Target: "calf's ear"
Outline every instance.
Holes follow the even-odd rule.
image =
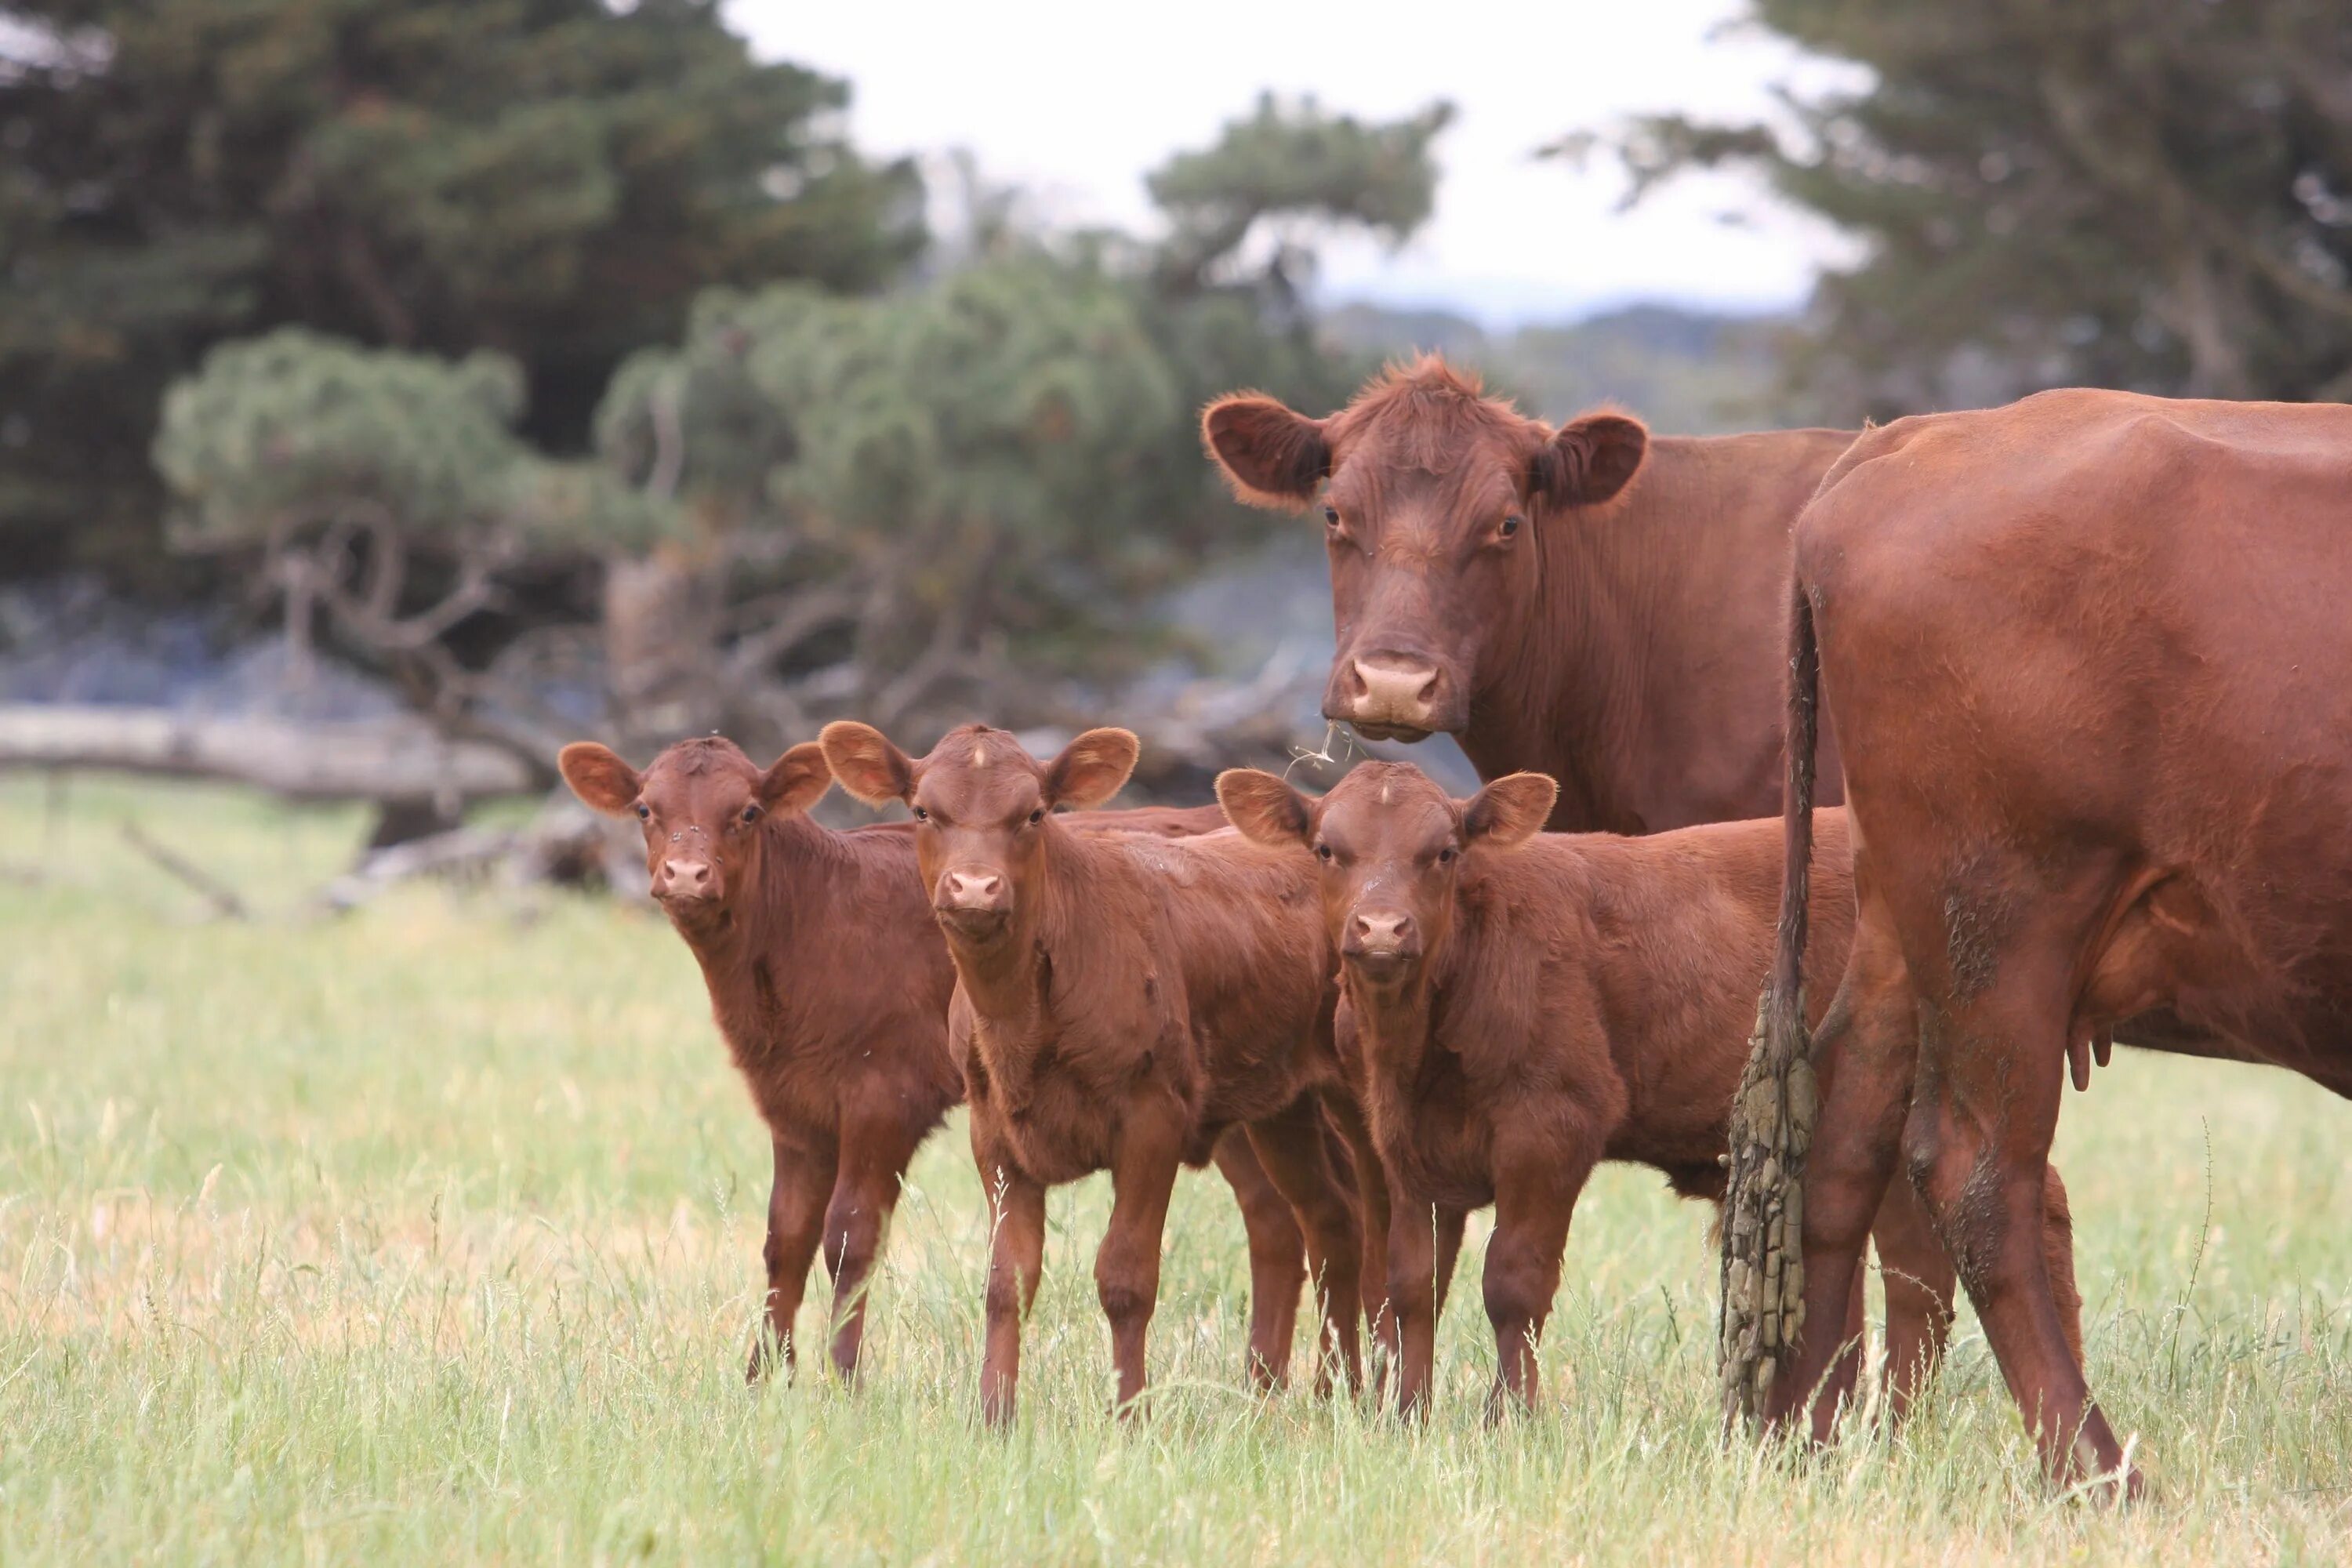
[[[623,758],[604,744],[583,742],[564,745],[558,756],[559,771],[578,798],[593,809],[608,816],[626,815],[641,792],[642,777]]]
[[[769,812],[786,814],[805,812],[815,805],[834,780],[821,742],[808,742],[792,747],[762,773],[757,793],[761,805]]]
[[[825,726],[818,738],[824,762],[847,794],[869,806],[909,799],[914,789],[913,763],[882,733],[867,724],[839,720]]]
[[[1257,769],[1230,769],[1217,775],[1215,792],[1225,816],[1245,839],[1272,847],[1292,847],[1306,845],[1311,831],[1311,812],[1306,797],[1277,775]]]
[[[1047,805],[1086,809],[1098,806],[1115,795],[1129,778],[1139,754],[1139,741],[1132,732],[1118,728],[1101,728],[1085,731],[1074,739],[1048,766],[1043,790]]]
[[[1287,510],[1299,510],[1313,499],[1318,486],[1328,475],[1331,458],[1323,423],[1307,418],[1275,399],[1255,394],[1237,394],[1216,400],[1204,410],[1202,425],[1204,445],[1226,475],[1240,500],[1254,505]]]
[[[1648,434],[1641,421],[1614,412],[1590,413],[1566,424],[1538,451],[1529,478],[1530,489],[1558,502],[1573,505],[1594,505],[1616,496],[1637,473],[1646,455]]]
[[[1538,773],[1523,772],[1507,775],[1488,784],[1466,804],[1464,813],[1464,833],[1471,842],[1497,849],[1517,847],[1541,830],[1556,801],[1558,787],[1553,778]]]

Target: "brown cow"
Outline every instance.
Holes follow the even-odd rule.
[[[1866,1220],[1901,1156],[1954,1257],[2010,1386],[2054,1478],[2118,1477],[2125,1460],[2064,1335],[2035,1236],[2063,1079],[2088,1080],[2092,1047],[2123,1026],[2135,1043],[2287,1066],[2341,1093],[2352,1092],[2352,866],[2341,833],[2352,815],[2351,408],[2198,402],[2076,389],[2042,395],[2001,409],[1904,419],[1860,437],[1797,524],[1790,654],[1790,866],[1803,864],[1818,688],[1843,739],[1861,910],[1836,1007],[1813,1047],[1823,1105],[1803,1189],[1804,1296],[1809,1312],[1845,1290]],[[1805,1048],[1792,981],[1803,951],[1804,884],[1795,876],[1767,1008],[1766,1060]],[[1793,1414],[1831,1350],[1807,1332],[1776,1383],[1768,1415]]]
[[[593,809],[642,821],[654,895],[701,965],[718,1026],[772,1135],[775,1170],[766,1237],[767,1329],[753,1343],[748,1375],[758,1378],[775,1346],[793,1363],[793,1328],[820,1237],[836,1291],[832,1360],[845,1376],[855,1373],[864,1326],[864,1287],[913,1152],[964,1092],[945,1034],[954,975],[918,869],[912,824],[832,832],[804,815],[832,782],[817,743],[796,745],[764,772],[726,739],[686,740],[665,750],[642,774],[602,744],[566,746],[559,765],[574,792]],[[1220,1142],[1215,1157],[1242,1206],[1252,1263],[1251,1372],[1263,1387],[1279,1383],[1287,1363],[1304,1271],[1304,1238],[1244,1138]],[[1214,807],[1089,814],[1087,829],[1178,836],[1224,826]]]
[[[1178,1166],[1202,1162],[1223,1131],[1240,1124],[1301,1222],[1323,1306],[1326,1343],[1355,1384],[1361,1227],[1323,1147],[1321,1104],[1362,1140],[1333,1046],[1334,973],[1307,865],[1227,834],[1169,842],[1072,834],[1049,814],[1057,805],[1090,806],[1112,796],[1134,768],[1139,742],[1125,730],[1089,730],[1042,765],[1008,733],[975,724],[951,731],[925,759],[914,761],[870,726],[835,721],[820,737],[835,776],[857,799],[912,806],[923,878],[959,973],[950,1031],[970,1084],[974,1158],[998,1207],[987,1290],[982,1405],[991,1423],[1010,1419],[1016,1397],[1022,1320],[1038,1284],[1047,1188],[1108,1169],[1115,1204],[1095,1265],[1099,1300],[1111,1325],[1119,1409],[1130,1411],[1145,1383],[1145,1334],[1155,1306],[1165,1212]],[[1376,1188],[1378,1160],[1363,1139],[1355,1174]]]
[[[1853,433],[1821,429],[1711,437],[1652,437],[1634,418],[1591,412],[1555,430],[1482,395],[1477,383],[1433,356],[1384,373],[1337,415],[1312,420],[1259,395],[1229,395],[1204,411],[1204,441],[1244,501],[1297,511],[1322,498],[1338,644],[1322,710],[1370,736],[1412,740],[1450,731],[1485,780],[1528,769],[1559,780],[1554,830],[1634,833],[1769,816],[1777,810],[1781,729],[1779,670],[1788,528]]]
[[[1318,802],[1270,773],[1235,769],[1217,781],[1225,813],[1246,837],[1317,858],[1327,931],[1338,949],[1360,1069],[1359,1090],[1391,1191],[1388,1292],[1402,1333],[1400,1403],[1410,1410],[1426,1397],[1438,1304],[1432,1289],[1453,1262],[1433,1255],[1433,1236],[1458,1235],[1465,1209],[1496,1205],[1484,1290],[1499,1352],[1491,1410],[1537,1395],[1535,1343],[1552,1303],[1573,1205],[1592,1167],[1604,1158],[1649,1163],[1684,1196],[1721,1197],[1726,1119],[1742,1066],[1757,974],[1769,963],[1781,859],[1780,825],[1769,820],[1696,827],[1643,838],[1537,833],[1553,805],[1553,781],[1535,773],[1512,774],[1458,802],[1410,763],[1362,763]],[[1954,1289],[1951,1267],[1911,1204],[1893,1195],[1876,1228],[1888,1284],[1888,1342],[1893,1404],[1906,1408],[1945,1338]],[[1852,923],[1843,820],[1826,814],[1812,870],[1821,907],[1811,965],[1826,977],[1843,962]],[[2074,1321],[2070,1227],[2053,1170],[2049,1247]],[[1858,1280],[1845,1318],[1850,1339],[1862,1331]]]

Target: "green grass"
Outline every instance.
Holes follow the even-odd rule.
[[[1475,1284],[1482,1231],[1475,1227],[1441,1343],[1437,1414],[1419,1431],[1297,1390],[1262,1403],[1239,1390],[1245,1278],[1236,1219],[1213,1179],[1181,1183],[1151,1356],[1159,1394],[1149,1419],[1124,1429],[1108,1417],[1108,1353],[1087,1267],[1108,1205],[1099,1181],[1060,1194],[1015,1431],[981,1432],[973,1386],[985,1213],[957,1122],[918,1160],[877,1288],[865,1385],[851,1394],[820,1373],[753,1395],[738,1377],[756,1289],[767,1143],[710,1028],[693,964],[664,924],[600,900],[415,887],[341,921],[307,920],[301,903],[353,843],[355,816],[290,813],[236,794],[77,779],[56,814],[37,781],[0,780],[0,1561],[721,1560],[1067,1563],[2342,1561],[2352,1531],[2351,1108],[2286,1075],[2124,1054],[2067,1108],[2060,1151],[2077,1213],[2094,1384],[2156,1483],[2150,1504],[2118,1515],[2049,1493],[1970,1318],[1932,1403],[1898,1437],[1861,1436],[1807,1463],[1720,1447],[1714,1435],[1706,1215],[1635,1170],[1607,1170],[1580,1208],[1563,1293],[1543,1349],[1543,1412],[1490,1429],[1479,1417],[1492,1356]],[[261,919],[224,924],[124,846],[117,824],[131,817],[247,893]]]

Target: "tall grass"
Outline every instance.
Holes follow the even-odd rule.
[[[2342,1561],[2352,1531],[2352,1325],[2343,1285],[2352,1257],[2352,1110],[2286,1075],[2125,1054],[2066,1110],[2059,1156],[2075,1199],[2094,1384],[2156,1482],[2150,1504],[2118,1515],[2051,1495],[1969,1317],[1935,1397],[1899,1435],[1861,1435],[1809,1461],[1718,1445],[1713,1417],[1707,1215],[1639,1171],[1607,1169],[1581,1205],[1543,1357],[1542,1413],[1488,1427],[1480,1412],[1493,1358],[1476,1285],[1484,1230],[1475,1226],[1443,1335],[1434,1417],[1409,1430],[1349,1400],[1250,1396],[1240,1385],[1246,1273],[1232,1207],[1212,1178],[1181,1183],[1151,1349],[1156,1394],[1144,1421],[1110,1418],[1108,1353],[1087,1267],[1108,1206],[1098,1182],[1058,1194],[1015,1429],[982,1432],[973,1397],[985,1214],[957,1121],[917,1161],[878,1279],[862,1387],[816,1373],[754,1394],[739,1377],[756,1300],[767,1144],[711,1031],[691,961],[656,919],[587,899],[414,889],[341,921],[299,912],[358,829],[347,813],[292,814],[231,793],[77,780],[61,805],[19,779],[0,784],[0,1560],[30,1561],[682,1561],[1114,1563]],[[121,842],[129,817],[246,891],[263,918],[221,924]],[[822,1287],[802,1327],[821,1333]]]

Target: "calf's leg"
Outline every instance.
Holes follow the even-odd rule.
[[[774,1169],[763,1253],[767,1283],[763,1330],[755,1333],[746,1369],[747,1382],[759,1382],[771,1369],[773,1359],[780,1355],[788,1376],[795,1365],[794,1325],[822,1230],[825,1195],[835,1181],[835,1163],[832,1151],[816,1151],[778,1136],[772,1139]]]
[[[1559,1285],[1563,1252],[1573,1208],[1594,1163],[1599,1143],[1580,1139],[1566,1152],[1519,1151],[1498,1158],[1496,1174],[1496,1227],[1488,1245],[1484,1281],[1486,1304],[1496,1338],[1498,1360],[1497,1379],[1487,1404],[1490,1420],[1514,1404],[1532,1409],[1538,1395],[1538,1343]]]
[[[981,1382],[983,1417],[991,1426],[1007,1424],[1014,1415],[1020,1363],[1022,1321],[1034,1301],[1039,1278],[1045,1236],[1045,1186],[1027,1176],[986,1138],[975,1106],[973,1137],[980,1176],[992,1205],[992,1247],[984,1299],[984,1343]]]
[[[1117,1409],[1123,1417],[1134,1415],[1146,1381],[1146,1336],[1155,1308],[1165,1222],[1173,1184],[1181,1162],[1181,1137],[1178,1129],[1131,1114],[1122,1126],[1112,1168],[1114,1203],[1104,1239],[1098,1247],[1095,1268],[1099,1301],[1110,1325],[1118,1384]]]
[[[1290,1204],[1305,1234],[1309,1268],[1316,1285],[1324,1326],[1318,1346],[1317,1393],[1329,1392],[1333,1360],[1339,1363],[1351,1391],[1361,1386],[1361,1368],[1358,1327],[1360,1307],[1361,1237],[1355,1205],[1339,1184],[1323,1142],[1323,1120],[1316,1102],[1304,1097],[1276,1116],[1248,1126],[1249,1138],[1270,1178]]]
[[[1213,1158],[1240,1206],[1245,1231],[1251,1268],[1251,1310],[1247,1357],[1249,1381],[1262,1392],[1276,1389],[1284,1383],[1294,1340],[1300,1293],[1307,1273],[1305,1241],[1288,1203],[1273,1184],[1241,1128],[1228,1130],[1214,1145]]]
[[[1352,1100],[1335,1094],[1325,1102],[1325,1112],[1343,1146],[1349,1173],[1353,1176],[1363,1253],[1359,1276],[1364,1315],[1376,1356],[1392,1362],[1399,1352],[1398,1331],[1383,1286],[1387,1279],[1391,1197],[1384,1168],[1360,1111]]]
[[[832,1362],[845,1379],[855,1378],[862,1343],[871,1272],[884,1241],[913,1148],[903,1128],[894,1121],[853,1123],[844,1129],[838,1175],[825,1215],[824,1246],[834,1286]]]

